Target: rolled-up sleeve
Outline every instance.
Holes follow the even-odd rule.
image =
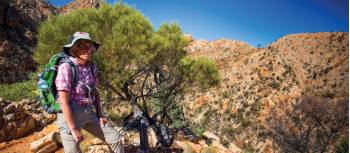
[[[63,63],[59,65],[56,79],[55,80],[56,87],[57,91],[67,91],[69,92],[71,88],[71,79],[72,73],[70,67],[68,63]]]

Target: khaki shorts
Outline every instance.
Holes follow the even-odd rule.
[[[113,128],[108,125],[102,126],[100,125],[96,114],[93,110],[93,107],[90,105],[86,106],[71,106],[73,113],[74,120],[78,129],[83,129],[90,133],[101,140],[106,142],[109,146],[112,151],[116,153],[124,153],[124,149],[121,143],[118,139],[120,134]],[[76,142],[73,137],[70,131],[66,122],[65,121],[62,113],[57,113],[57,125],[60,131],[60,134],[65,153],[80,153],[82,152],[79,146],[81,142]]]

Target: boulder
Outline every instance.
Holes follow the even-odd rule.
[[[0,108],[3,112],[4,107],[5,107],[9,104],[11,103],[5,100],[2,100],[0,103]]]
[[[200,153],[200,152],[202,148],[203,147],[199,144],[196,144],[189,141],[174,141],[174,143],[177,147],[178,146],[183,149],[183,153]]]
[[[151,128],[148,128],[148,138],[149,146],[152,148],[156,147],[158,141],[157,138],[155,131]]]
[[[57,132],[51,132],[51,133],[45,136],[38,140],[31,143],[30,145],[30,149],[32,152],[41,153],[46,153],[55,151],[58,147],[58,145],[60,141],[59,133]]]
[[[109,149],[108,145],[92,145],[88,147],[87,153],[111,153],[111,151]]]
[[[231,151],[223,145],[217,141],[213,141],[211,145],[211,146],[216,148],[220,151],[217,152],[224,153],[231,153]]]
[[[220,142],[220,138],[211,132],[209,131],[205,131],[202,135],[205,137],[214,141]]]
[[[4,116],[4,119],[9,122],[15,121],[16,117],[15,118],[15,114],[8,114]]]
[[[16,108],[14,104],[10,104],[6,106],[3,108],[4,115],[5,114],[9,114],[13,112],[14,112],[14,111]]]
[[[237,147],[234,143],[230,143],[229,146],[228,150],[229,149],[232,153],[240,153],[243,151],[241,149]]]
[[[0,142],[4,140],[5,140],[5,131],[4,130],[0,130]]]
[[[35,129],[36,126],[35,121],[33,118],[29,117],[25,120],[25,121],[17,125],[17,129],[15,130],[16,132],[16,136],[14,137],[19,138],[23,136],[30,131],[34,129]]]
[[[184,36],[189,42],[193,42],[193,36],[190,34],[184,34]]]
[[[37,127],[44,127],[56,119],[56,115],[49,114],[43,111],[42,108],[35,109],[27,109],[36,107],[37,103],[27,99],[24,99],[19,102],[11,102],[4,100],[1,97],[2,102],[0,104],[1,109],[0,110],[0,130],[3,130],[5,135],[4,138],[0,138],[0,142],[4,141],[8,141],[13,139],[22,137]]]

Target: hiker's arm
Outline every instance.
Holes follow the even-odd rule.
[[[95,64],[92,65],[92,69],[94,81],[95,90],[96,88],[94,95],[95,93],[95,101],[93,103],[96,109],[96,113],[98,118],[102,118],[104,117],[102,113],[100,98],[99,89],[98,91],[99,81],[99,75],[97,69],[97,65]]]
[[[98,116],[100,125],[104,125],[103,126],[107,123],[108,123],[108,122],[107,118],[103,116],[102,110],[101,106],[100,97],[98,90],[97,90],[95,94],[96,94],[95,97],[96,98],[94,102],[94,103],[96,110],[97,118]]]
[[[101,105],[100,96],[98,88],[97,88],[99,83],[98,78],[99,78],[97,68],[95,64],[94,64],[92,68],[94,70],[92,70],[94,78],[94,86],[96,87],[95,96],[95,101],[93,103],[96,109],[96,114],[99,120],[100,125],[104,125],[103,126],[108,122],[107,118],[103,116]]]
[[[76,128],[76,127],[73,116],[72,111],[69,105],[69,92],[65,91],[58,91],[58,100],[60,104],[64,117],[64,118],[67,123],[68,127],[70,130]]]
[[[74,120],[72,111],[69,105],[69,92],[65,91],[58,91],[59,99],[58,97],[59,104],[60,102],[61,109],[63,113],[64,118],[70,130],[73,137],[77,142],[81,142],[84,138],[80,131],[76,126]]]
[[[96,113],[98,117],[99,118],[104,117],[102,113],[101,104],[100,99],[100,95],[98,90],[96,90],[95,97],[95,99],[94,104],[96,109]]]

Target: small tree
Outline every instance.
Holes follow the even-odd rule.
[[[123,100],[139,106],[147,113],[149,110],[149,102],[156,102],[163,110],[167,110],[180,100],[181,95],[188,89],[200,88],[205,89],[218,84],[220,80],[217,67],[213,62],[203,58],[195,59],[190,59],[184,49],[188,43],[178,25],[174,24],[164,24],[155,32],[147,19],[145,19],[142,14],[135,9],[122,3],[118,3],[113,7],[107,4],[97,9],[90,9],[78,10],[65,16],[51,16],[46,22],[41,25],[39,32],[39,44],[34,56],[37,62],[41,64],[45,64],[53,54],[61,50],[62,45],[67,43],[67,37],[76,31],[85,31],[90,33],[102,45],[94,57],[99,69],[100,78],[100,82],[103,88],[116,94],[119,100]],[[163,114],[163,119],[167,116]]]
[[[345,138],[341,138],[340,141],[339,139],[335,146],[335,152],[338,153],[348,153],[349,151],[349,139],[347,134]]]
[[[271,136],[284,152],[314,153],[318,152],[321,153],[326,152],[331,150],[333,145],[337,139],[339,139],[342,134],[347,133],[348,127],[348,99],[344,99],[333,101],[325,100],[313,97],[307,97],[295,104],[290,105],[278,103],[268,116],[268,124]]]

